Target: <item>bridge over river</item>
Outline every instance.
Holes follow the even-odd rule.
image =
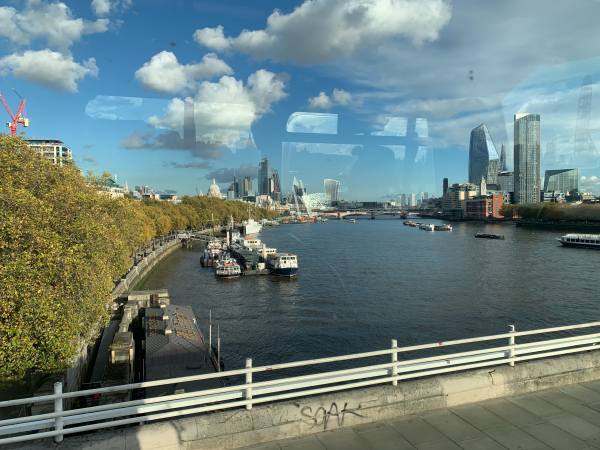
[[[165,449],[228,449],[249,447],[259,449],[491,449],[571,449],[600,448],[600,321],[585,324],[519,331],[510,326],[506,333],[402,347],[393,339],[389,348],[367,352],[264,366],[253,366],[251,358],[246,360],[245,367],[228,371],[62,393],[62,384],[56,383],[54,394],[0,402],[0,409],[35,403],[49,403],[47,411],[0,421],[0,445],[26,449],[47,448],[52,437],[60,448]],[[115,403],[64,410],[64,400],[149,388],[164,385],[177,385],[176,394],[142,398],[131,398]],[[224,387],[186,390],[186,383],[225,379]]]

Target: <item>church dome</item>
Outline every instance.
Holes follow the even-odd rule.
[[[220,189],[216,182],[215,178],[213,178],[211,186],[209,188],[208,193],[208,197],[218,198],[222,198],[222,193],[221,195]]]

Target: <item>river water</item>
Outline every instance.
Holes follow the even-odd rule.
[[[378,220],[336,221],[265,228],[259,236],[268,246],[298,254],[300,273],[296,279],[256,276],[227,280],[216,279],[211,269],[203,269],[199,263],[201,247],[176,251],[161,263],[138,288],[168,288],[173,303],[192,305],[204,334],[208,336],[208,315],[212,309],[214,337],[219,323],[223,359],[227,369],[243,367],[245,357],[252,357],[254,366],[387,348],[395,337],[400,346],[506,332],[509,324],[515,324],[517,330],[595,321],[600,318],[600,300],[598,293],[600,251],[564,248],[555,240],[562,232],[516,228],[512,225],[455,224],[453,232],[427,232],[402,225],[402,220]],[[505,234],[506,240],[475,239],[473,235],[478,232]]]

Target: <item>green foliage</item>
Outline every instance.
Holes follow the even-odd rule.
[[[504,208],[505,217],[511,217],[511,215],[525,219],[533,219],[551,221],[600,221],[600,205],[594,204],[572,204],[550,203],[539,203],[537,204],[511,205],[505,205]]]
[[[126,273],[137,250],[154,237],[166,234],[176,229],[197,228],[214,223],[223,225],[232,214],[236,222],[248,216],[247,204],[206,198],[185,198],[180,205],[154,201],[142,202],[126,198],[112,199],[95,191],[111,174],[83,177],[77,168],[56,166],[38,156],[19,138],[0,135],[0,380],[13,380],[21,378],[28,372],[48,372],[62,369],[68,366],[81,343],[94,337],[89,333],[108,319],[113,280]],[[251,214],[257,219],[273,216],[269,212],[251,207]]]

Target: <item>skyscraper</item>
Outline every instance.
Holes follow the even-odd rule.
[[[443,178],[443,193],[442,191],[443,196],[445,196],[448,190],[448,178]]]
[[[483,177],[488,184],[496,184],[497,180],[497,174],[500,170],[500,159],[488,129],[484,123],[471,130],[469,152],[469,182],[478,185]]]
[[[249,176],[245,176],[243,182],[242,195],[245,196],[249,195],[249,193],[251,193],[253,189],[252,184],[252,178]]]
[[[270,181],[270,172],[268,160],[267,158],[263,158],[260,163],[258,174],[258,187],[259,195],[270,195],[271,191],[270,186],[271,182]]]
[[[339,201],[339,194],[340,182],[336,180],[330,179],[324,179],[324,190],[329,202],[331,203]]]
[[[541,188],[540,175],[540,114],[518,113],[514,117],[514,199],[515,203],[536,203],[540,202],[540,192]]]
[[[498,171],[502,172],[507,171],[506,158],[506,152],[505,145],[503,144],[501,145],[500,162],[500,170]]]
[[[545,170],[544,191],[547,192],[552,192],[568,194],[579,190],[579,170],[576,168],[572,169]]]
[[[274,201],[281,201],[281,189],[279,177],[277,170],[273,169],[272,174],[272,183],[271,191],[272,197]]]

